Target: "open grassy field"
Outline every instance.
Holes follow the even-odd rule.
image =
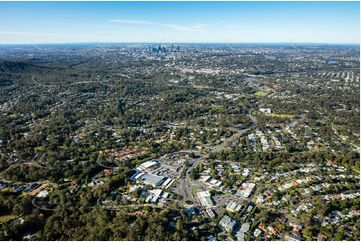
[[[268,95],[268,93],[263,91],[259,91],[255,93],[255,95],[260,97],[264,97]]]
[[[18,217],[17,215],[2,215],[4,216],[0,216],[0,224],[5,223],[14,219]]]
[[[263,114],[263,115],[271,117],[284,118],[293,118],[294,116],[295,115],[287,114],[278,114],[273,113],[269,114]]]
[[[217,111],[217,112],[225,110],[223,109],[225,108],[221,105],[215,105],[211,106],[211,108],[212,111]]]

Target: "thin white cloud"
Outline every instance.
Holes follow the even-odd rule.
[[[226,27],[234,29],[240,29],[240,27],[236,25],[226,25]]]
[[[200,23],[197,23],[193,25],[195,28],[203,28],[203,29],[212,27],[212,25]]]
[[[198,24],[194,24],[186,26],[181,25],[167,24],[161,24],[162,27],[172,28],[179,31],[199,32],[207,32],[209,28],[208,25]]]
[[[47,33],[41,33],[31,32],[15,31],[0,31],[0,35],[16,35],[33,36],[48,36],[61,37],[70,36],[68,35],[61,34]]]
[[[191,26],[187,27],[189,26],[184,26],[172,24],[161,24],[160,26],[168,28],[171,28],[178,31],[189,31],[193,32],[204,31],[203,29],[197,28]]]
[[[130,24],[147,25],[153,25],[157,23],[149,21],[141,20],[125,19],[112,19],[108,21],[114,23],[126,24]]]
[[[188,26],[173,24],[166,24],[148,21],[143,20],[125,19],[110,19],[109,22],[121,24],[141,25],[157,25],[161,27],[170,28],[179,31],[201,32],[203,32],[207,31],[210,26],[211,28],[211,25],[199,23],[196,23]]]

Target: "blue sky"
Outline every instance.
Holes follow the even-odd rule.
[[[359,2],[0,2],[0,44],[39,43],[105,42],[202,42],[255,43],[359,43],[360,29],[359,21],[360,17],[360,9]]]

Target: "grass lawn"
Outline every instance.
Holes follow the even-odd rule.
[[[215,105],[210,107],[212,111],[218,111],[216,112],[220,111],[223,111],[224,109],[225,108],[221,105]]]
[[[284,118],[293,118],[294,116],[295,115],[287,114],[276,114],[273,113],[269,114],[265,114],[263,115],[271,117]]]
[[[37,146],[39,147],[35,147],[34,150],[36,152],[44,152],[46,150],[44,146]]]
[[[18,217],[17,215],[2,215],[4,216],[0,216],[0,224],[5,223],[14,219]]]
[[[268,95],[268,93],[263,91],[259,91],[255,93],[255,95],[260,97],[264,97]]]
[[[12,119],[16,119],[17,118],[17,114],[12,114],[8,116]]]

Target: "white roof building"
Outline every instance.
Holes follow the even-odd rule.
[[[44,198],[48,196],[49,195],[49,191],[47,190],[42,190],[44,191],[41,191],[35,196],[39,198]]]
[[[136,168],[138,171],[142,171],[148,169],[153,166],[157,164],[158,164],[158,162],[154,160],[150,160],[152,161],[148,161],[141,164],[141,165]]]
[[[256,184],[252,183],[243,183],[241,189],[238,191],[237,191],[236,195],[240,196],[242,198],[248,198],[254,190],[256,186]]]
[[[209,192],[210,191],[201,191],[203,192],[198,192],[198,194],[197,195],[200,201],[202,206],[207,206],[205,207],[212,206],[214,205],[214,204],[211,198],[211,196]]]

